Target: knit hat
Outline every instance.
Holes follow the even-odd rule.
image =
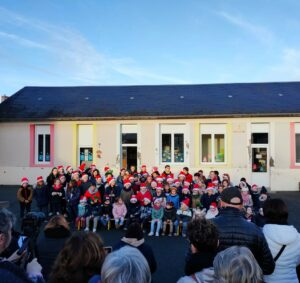
[[[220,198],[223,202],[234,205],[239,205],[243,203],[243,201],[241,193],[239,188],[235,187],[231,187],[227,188],[221,193]]]
[[[26,182],[28,185],[29,181],[28,178],[24,177],[21,179],[21,185],[25,184]]]
[[[136,195],[132,195],[130,198],[130,202],[132,203],[136,203],[137,202],[137,198]]]
[[[38,176],[37,178],[37,182],[44,181],[42,176]]]
[[[181,203],[186,205],[188,208],[190,204],[190,199],[186,198],[188,199],[183,200]]]

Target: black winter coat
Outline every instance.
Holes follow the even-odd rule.
[[[176,216],[177,211],[175,207],[173,207],[170,209],[165,208],[164,211],[163,221],[171,220],[173,223],[177,218],[177,214]]]
[[[185,269],[185,275],[191,275],[204,269],[207,268],[213,267],[213,261],[216,255],[216,252],[201,251],[193,254],[189,251],[189,252],[186,258]]]
[[[260,228],[253,223],[246,221],[239,210],[235,208],[222,208],[220,212],[219,216],[211,220],[217,227],[219,231],[219,251],[225,250],[227,248],[235,245],[248,247],[251,251],[256,259],[262,270],[264,275],[268,275],[273,273],[275,266],[273,258],[265,238]]]
[[[212,195],[208,195],[206,192],[202,197],[201,199],[201,203],[204,208],[206,208],[206,211],[208,211],[211,203],[216,202],[217,202],[217,200],[219,195],[220,194],[216,193]]]

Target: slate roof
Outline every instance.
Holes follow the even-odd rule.
[[[209,117],[238,117],[261,116],[300,116],[300,82],[277,82],[273,83],[241,83],[219,84],[185,85],[161,85],[139,86],[94,86],[72,87],[25,87],[0,104],[0,122],[11,121],[36,121],[59,120],[92,120],[115,119],[176,118]]]

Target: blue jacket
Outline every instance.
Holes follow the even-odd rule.
[[[170,194],[167,198],[167,202],[173,202],[175,208],[178,209],[179,209],[180,205],[180,198],[178,194],[177,194],[174,196],[173,196]]]

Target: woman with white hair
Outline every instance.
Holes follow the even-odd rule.
[[[149,266],[145,258],[139,250],[132,247],[126,246],[122,248],[109,254],[106,258],[102,267],[101,274],[101,282],[104,283],[151,283],[151,275],[150,271]]]
[[[246,247],[238,246],[233,246],[228,248],[217,254],[215,258],[213,263],[216,281],[214,282],[221,283],[237,283],[235,282],[244,283],[259,283],[263,282],[263,276],[262,271],[253,255],[250,250]]]

